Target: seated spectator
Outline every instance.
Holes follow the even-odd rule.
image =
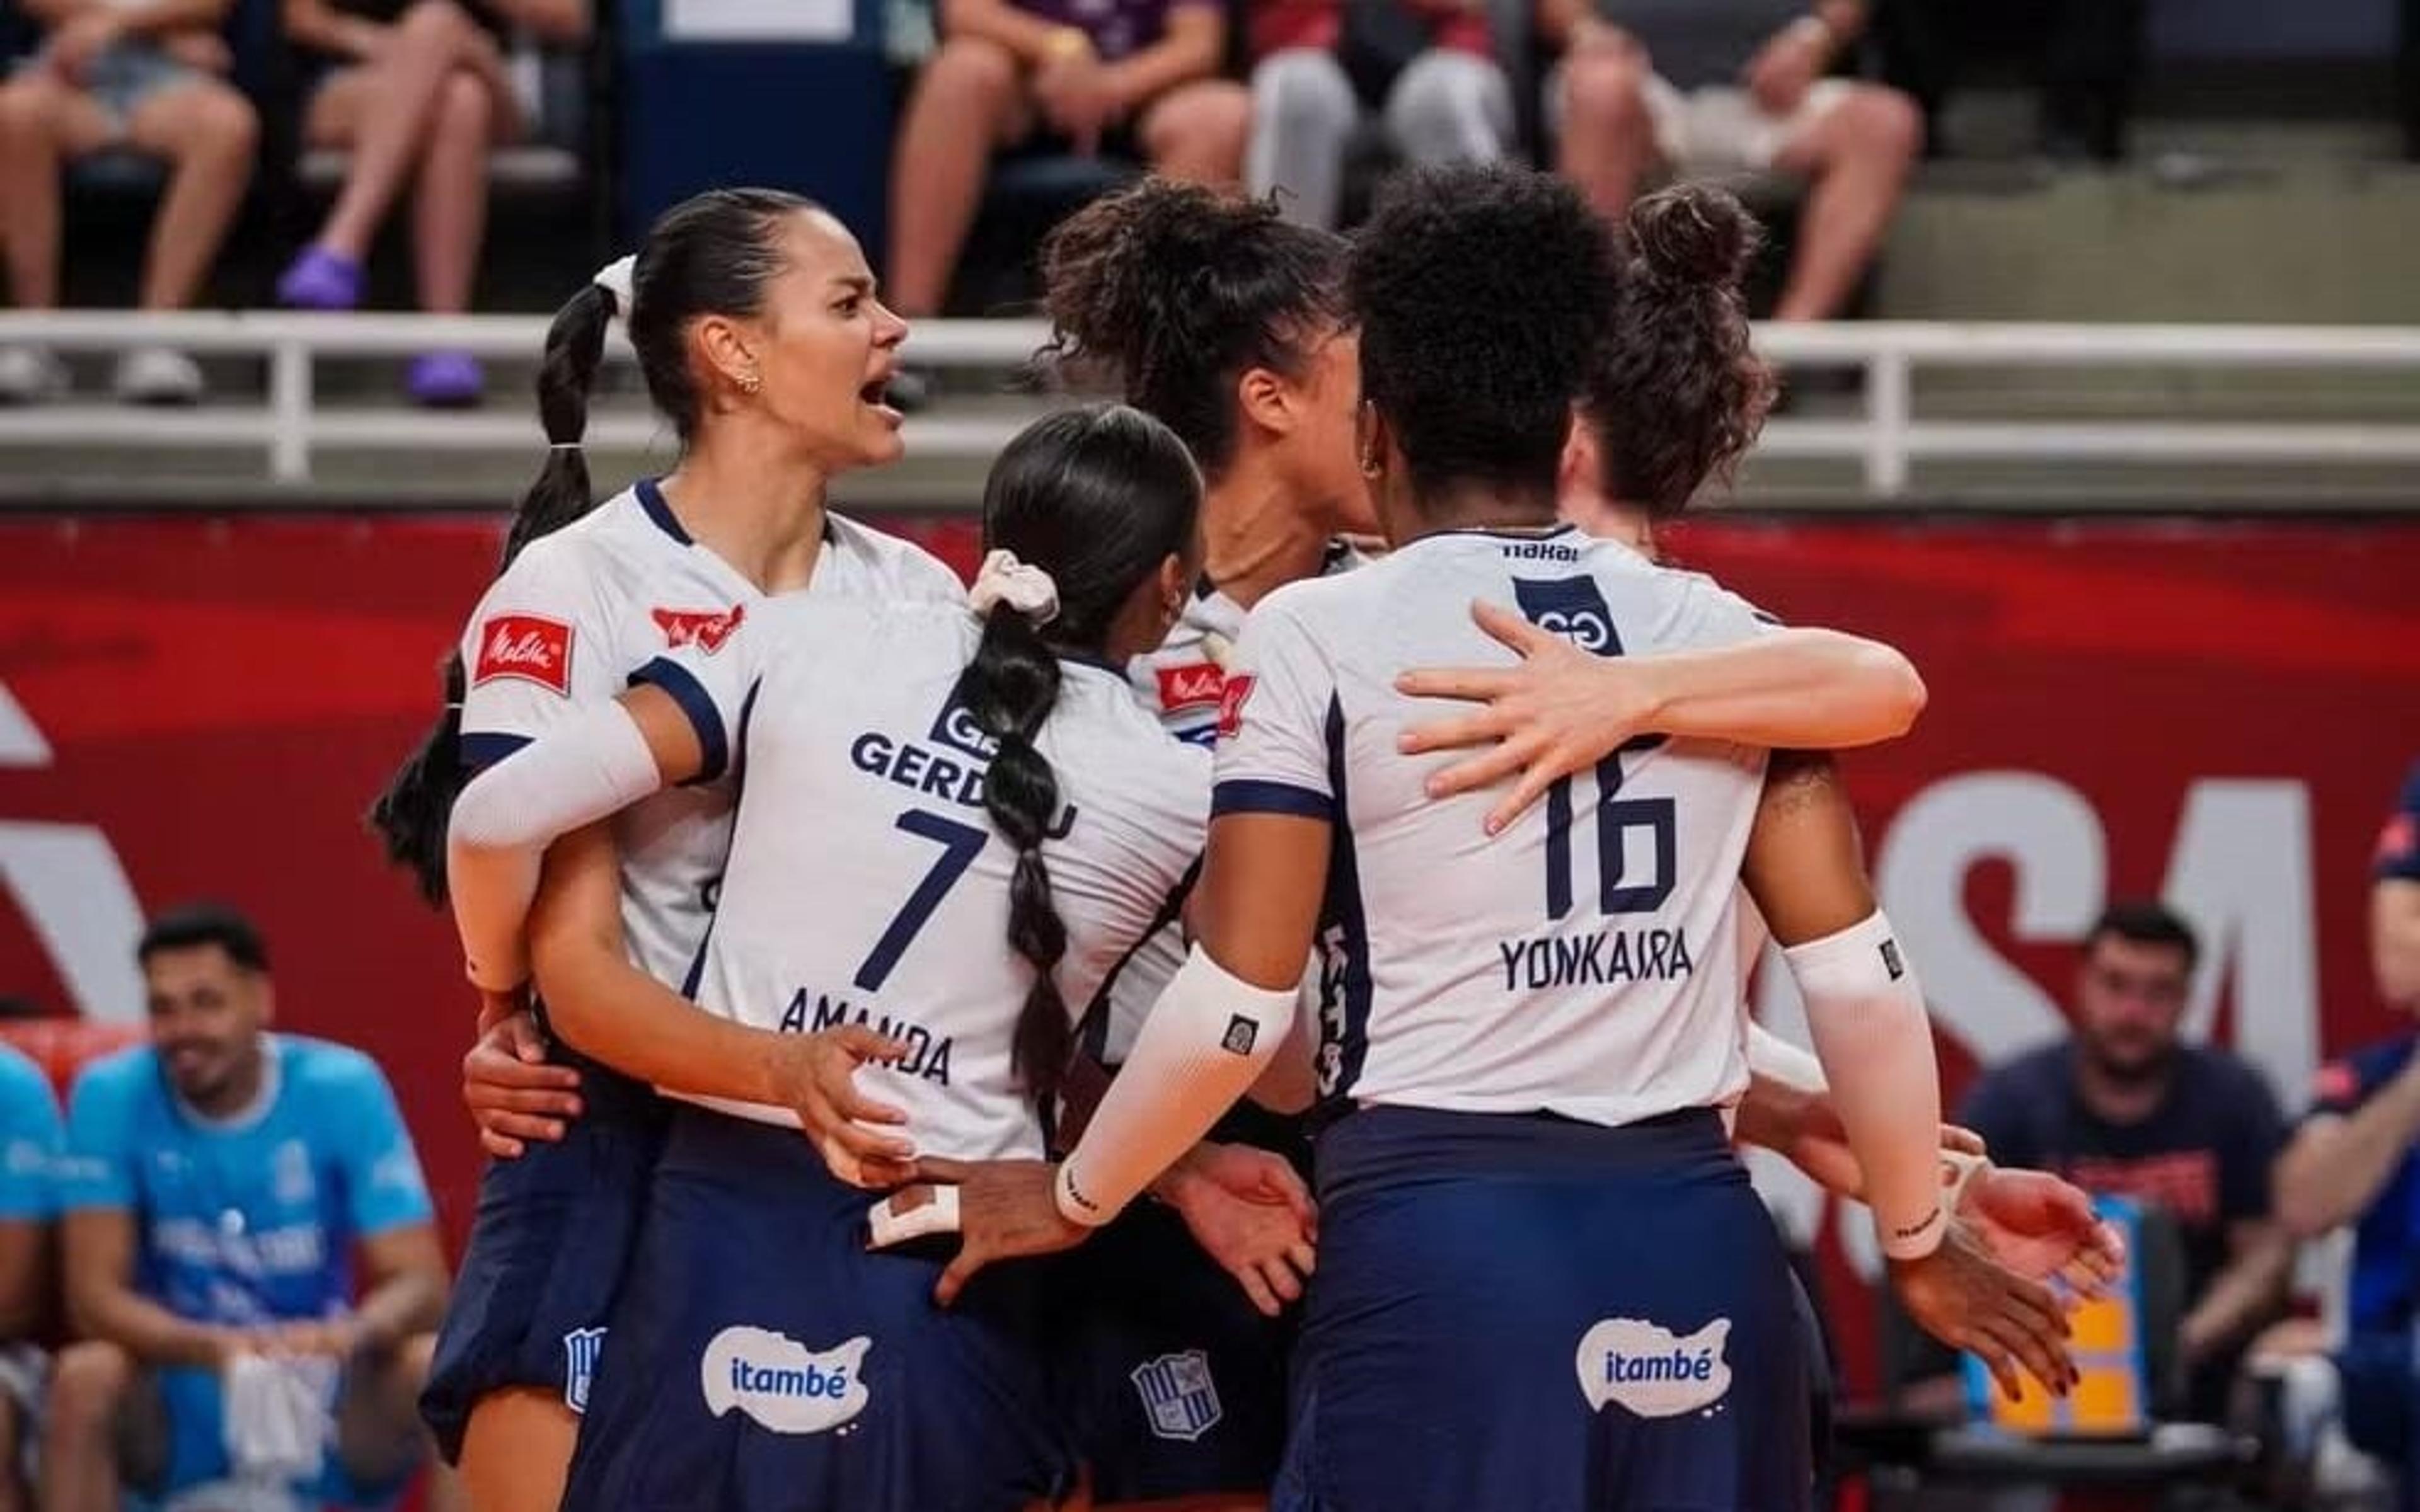
[[[49,1320],[50,1232],[56,1214],[54,1169],[60,1145],[60,1119],[50,1086],[33,1061],[13,1048],[0,1043],[0,1512],[20,1512],[29,1504],[20,1474],[27,1435],[38,1415],[44,1360],[37,1339]]]
[[[1923,139],[1917,110],[1905,96],[1881,85],[1826,76],[1829,69],[1862,33],[1867,16],[1860,0],[1540,0],[1542,39],[1564,54],[1547,81],[1546,116],[1557,136],[1556,166],[1617,224],[1648,175],[1664,171],[1691,178],[1775,170],[1810,182],[1792,266],[1773,316],[1779,320],[1834,318],[1846,305],[1885,236]]]
[[[53,1375],[42,1456],[45,1505],[57,1509],[116,1508],[121,1485],[150,1499],[220,1484],[285,1491],[312,1504],[378,1505],[424,1458],[416,1406],[447,1281],[421,1169],[384,1076],[365,1056],[326,1041],[268,1032],[273,998],[262,943],[248,922],[228,910],[202,906],[160,917],[139,943],[152,1041],[92,1063],[74,1083],[61,1172],[67,1308],[85,1340],[61,1351]],[[357,1245],[364,1276],[358,1304],[351,1281]]]
[[[520,27],[549,43],[566,45],[584,40],[591,23],[587,0],[487,0],[477,14],[452,0],[285,0],[287,34],[297,46],[323,61],[304,105],[303,134],[308,145],[349,150],[349,173],[321,229],[282,276],[276,292],[282,304],[312,310],[350,310],[364,299],[365,263],[376,234],[408,180],[416,179],[411,237],[420,303],[430,314],[459,314],[468,311],[484,233],[489,150],[520,135],[527,124],[498,39],[504,27]],[[484,395],[484,371],[469,352],[439,350],[422,354],[410,368],[408,387],[416,402],[439,408],[473,405]]]
[[[19,308],[46,311],[59,304],[64,166],[111,149],[124,149],[160,160],[168,169],[167,186],[155,215],[138,299],[142,310],[184,309],[196,298],[244,196],[257,154],[258,122],[251,104],[225,79],[232,58],[220,32],[230,0],[26,0],[25,13],[49,28],[40,50],[0,86],[0,230],[12,298]],[[129,349],[117,363],[114,385],[120,399],[134,403],[192,404],[203,394],[202,375],[188,356],[162,346]],[[70,386],[66,367],[47,349],[22,346],[0,350],[0,402],[31,403],[60,396]]]
[[[940,8],[941,44],[919,77],[892,152],[889,268],[882,298],[904,316],[930,316],[941,311],[960,250],[980,205],[993,153],[1034,139],[1057,140],[1079,154],[1136,155],[1168,177],[1203,182],[1233,182],[1249,104],[1242,86],[1218,77],[1225,48],[1225,12],[1218,0],[946,0]]]
[[[1495,59],[1484,8],[1450,0],[1254,0],[1246,9],[1252,69],[1250,136],[1245,181],[1255,195],[1280,190],[1280,206],[1290,221],[1333,230],[1341,219],[1346,148],[1363,115],[1356,79],[1382,100],[1386,127],[1396,149],[1414,163],[1492,160],[1507,155],[1515,131],[1510,86]],[[1347,36],[1348,8],[1360,21]]]
[[[2096,1196],[2121,1196],[2164,1211],[2178,1227],[2187,1308],[2176,1348],[2187,1376],[2184,1405],[2195,1420],[2224,1421],[2237,1362],[2249,1339],[2284,1308],[2292,1256],[2290,1242],[2271,1212],[2269,1176],[2283,1135],[2273,1094],[2257,1071],[2222,1049],[2182,1043],[2179,1032],[2199,945],[2186,921],[2155,902],[2111,905],[2086,938],[2071,1038],[1989,1071],[1970,1092],[1958,1120],[1982,1135],[1997,1164],[2051,1170]]]
[[[2344,1339],[2337,1359],[2345,1430],[2358,1448],[2412,1471],[2411,1427],[2420,1390],[2412,1351],[2415,1265],[2420,1265],[2420,1056],[2413,1055],[2420,1034],[2408,1027],[2387,1041],[2329,1064],[2319,1072],[2313,1105],[2275,1168],[2278,1214],[2298,1238],[2314,1239],[2348,1222],[2356,1225]],[[2420,767],[2415,767],[2379,844],[2372,891],[2372,953],[2381,995],[2407,1011],[2420,1011]]]

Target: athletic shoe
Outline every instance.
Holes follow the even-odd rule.
[[[114,386],[118,398],[125,403],[150,406],[190,406],[201,402],[204,387],[201,372],[192,359],[181,352],[164,347],[146,347],[127,351],[117,363]]]

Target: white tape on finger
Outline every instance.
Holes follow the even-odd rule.
[[[960,1228],[959,1190],[954,1186],[945,1185],[931,1189],[931,1199],[906,1212],[897,1210],[897,1195],[876,1205],[869,1213],[873,1247],[879,1249],[928,1235],[956,1233]]]

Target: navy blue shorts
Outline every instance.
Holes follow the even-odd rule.
[[[1233,1279],[1201,1249],[1180,1217],[1169,1209],[1142,1201],[1064,1258],[1052,1333],[1063,1414],[1099,1504],[1266,1490],[1274,1479],[1284,1442],[1287,1357],[1295,1319],[1264,1318]]]
[[[580,1071],[583,1111],[557,1144],[531,1143],[517,1160],[490,1162],[482,1176],[474,1218],[420,1408],[449,1463],[457,1459],[471,1412],[488,1392],[513,1387],[558,1388],[574,1412],[583,1410],[613,1304],[636,1242],[647,1182],[662,1145],[666,1105],[650,1088],[557,1044],[552,1058]]]
[[[980,1275],[948,1312],[930,1301],[943,1260],[930,1254],[870,1253],[864,1218],[876,1196],[838,1183],[798,1132],[684,1106],[675,1109],[651,1189],[643,1237],[614,1314],[613,1357],[592,1392],[563,1505],[569,1512],[1013,1512],[1063,1486],[1068,1461],[1053,1411],[1044,1347],[1047,1261],[1001,1266]]]
[[[1780,1240],[1711,1112],[1695,1111],[1615,1130],[1547,1117],[1375,1108],[1346,1116],[1318,1144],[1323,1243],[1295,1363],[1293,1430],[1274,1504],[1286,1512],[1460,1512],[1475,1507],[1520,1507],[1526,1512],[1801,1512],[1810,1502],[1807,1357]]]

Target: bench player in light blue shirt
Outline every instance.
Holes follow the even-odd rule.
[[[0,1509],[27,1504],[15,1479],[23,1434],[38,1404],[42,1355],[31,1337],[42,1323],[49,1283],[49,1232],[57,1213],[54,1167],[60,1142],[60,1117],[51,1086],[33,1061],[14,1047],[0,1042]]]
[[[147,982],[152,1041],[95,1062],[75,1082],[59,1174],[68,1311],[85,1339],[59,1355],[45,1435],[46,1502],[54,1506],[116,1507],[119,1489],[160,1499],[230,1481],[313,1504],[378,1505],[391,1499],[422,1455],[414,1405],[445,1294],[444,1263],[417,1158],[383,1073],[357,1050],[268,1029],[273,996],[258,934],[236,913],[198,906],[155,919],[137,949]],[[237,1395],[286,1402],[286,1411],[235,1411]]]

